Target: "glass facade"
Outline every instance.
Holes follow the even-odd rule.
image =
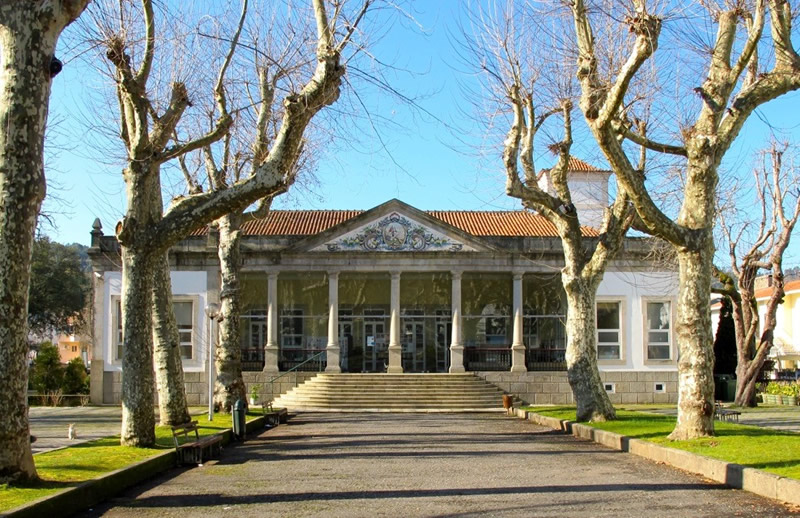
[[[523,277],[523,341],[526,347],[528,370],[566,370],[565,352],[566,348],[566,297],[561,283],[560,272],[556,272],[550,275],[542,274],[528,274]]]
[[[448,372],[450,365],[450,348],[452,337],[452,275],[448,272],[403,272],[400,277],[400,305],[399,340],[403,372]],[[389,360],[391,301],[391,275],[387,272],[367,273],[343,272],[338,276],[338,335],[340,350],[340,366],[343,372],[386,372]],[[511,366],[511,345],[513,333],[513,282],[511,273],[465,272],[462,276],[462,338],[465,349],[464,362],[466,370],[508,370]],[[328,275],[317,272],[281,272],[277,277],[277,345],[279,349],[279,367],[281,371],[297,366],[326,348],[328,341]],[[558,274],[548,275],[525,275],[523,279],[523,341],[528,351],[526,360],[529,369],[555,370],[564,368],[565,330],[565,299]],[[250,272],[242,275],[241,334],[243,370],[261,370],[264,366],[264,346],[268,338],[268,274]]]

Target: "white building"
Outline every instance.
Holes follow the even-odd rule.
[[[303,368],[323,368],[330,372],[476,372],[532,403],[565,403],[571,401],[564,363],[566,303],[559,276],[563,261],[561,243],[553,227],[545,218],[527,211],[421,211],[395,199],[366,211],[272,210],[265,219],[244,223],[242,244],[241,329],[245,381],[262,383],[271,375],[303,364]],[[598,350],[600,368],[613,402],[677,401],[677,352],[673,331],[678,272],[658,270],[648,258],[649,240],[629,237],[619,257],[610,264],[597,296]],[[180,325],[189,403],[203,402],[208,326],[203,307],[218,300],[220,287],[215,231],[203,228],[170,250],[176,316]],[[111,403],[119,400],[121,360],[118,353],[121,345],[119,247],[114,236],[104,236],[96,221],[90,250],[95,276],[95,347],[92,364],[93,401]],[[609,197],[595,194],[599,188],[607,190],[608,174],[580,162],[575,201],[579,214],[601,213]],[[596,229],[583,228],[588,247],[598,238]]]

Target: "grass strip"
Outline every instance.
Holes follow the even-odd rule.
[[[701,455],[758,469],[786,477],[800,480],[800,434],[720,421],[715,422],[716,436],[682,441],[671,441],[666,437],[675,428],[676,416],[653,414],[617,408],[617,421],[590,423],[582,423],[592,427],[655,443],[663,446],[687,451]],[[572,421],[576,420],[575,407],[566,406],[544,407],[532,406],[522,408],[542,415]]]
[[[0,512],[6,511],[35,500],[138,462],[175,447],[170,426],[156,426],[156,446],[152,448],[141,448],[121,446],[119,442],[119,436],[103,438],[52,451],[34,455],[34,460],[40,481],[18,485],[0,484]],[[198,430],[201,437],[219,433],[232,427],[232,419],[230,415],[216,413],[213,421],[209,422],[207,415],[193,416],[193,420],[198,420]],[[248,418],[261,416],[261,412],[248,412]]]

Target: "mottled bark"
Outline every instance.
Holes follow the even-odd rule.
[[[168,107],[160,117],[153,110],[154,103],[148,98],[147,83],[153,60],[155,41],[152,0],[142,0],[145,28],[145,51],[139,69],[134,71],[123,37],[112,37],[108,42],[107,57],[115,67],[121,120],[121,137],[132,159],[124,173],[128,211],[117,229],[117,237],[122,249],[123,263],[123,321],[124,341],[122,394],[123,416],[121,441],[123,445],[149,446],[154,443],[152,327],[151,312],[153,269],[169,248],[197,227],[211,222],[231,212],[243,210],[252,203],[282,190],[302,148],[304,131],[315,114],[337,100],[344,69],[340,62],[340,54],[351,33],[334,45],[333,28],[328,26],[323,0],[311,0],[319,29],[316,67],[313,75],[299,92],[287,95],[284,101],[284,115],[270,152],[251,177],[224,190],[192,195],[176,200],[163,215],[160,200],[160,166],[165,162],[189,152],[200,149],[222,138],[229,130],[233,118],[223,115],[208,134],[189,142],[169,145],[184,111],[190,104],[186,87],[181,83],[173,83]],[[364,1],[362,15],[371,3]]]
[[[180,344],[180,337],[174,312],[168,256],[164,254],[157,262],[154,269],[153,290],[153,316],[154,365],[158,395],[160,421],[161,425],[176,425],[188,422],[190,417],[185,390]]]
[[[35,479],[37,475],[30,448],[27,395],[28,370],[27,313],[32,246],[37,217],[46,189],[43,161],[44,139],[52,77],[51,64],[58,38],[63,28],[80,15],[89,0],[59,1],[39,1],[34,7],[26,2],[6,2],[0,5],[0,316],[0,439],[0,481]]]
[[[219,228],[219,240],[218,253],[221,274],[220,311],[222,318],[218,326],[219,339],[215,354],[215,366],[217,374],[214,392],[214,402],[222,411],[229,412],[237,399],[246,399],[246,389],[242,376],[240,331],[239,333],[240,311],[239,273],[241,264],[240,249],[240,235],[241,213],[232,213],[217,220]]]
[[[677,310],[676,332],[679,348],[678,420],[675,428],[669,437],[674,440],[684,440],[713,434],[714,386],[713,372],[714,356],[709,303],[711,271],[714,251],[709,229],[705,247],[699,251],[683,250],[678,251],[679,271],[679,296]]]
[[[566,293],[568,303],[566,328],[567,336],[566,358],[568,379],[576,402],[576,417],[578,421],[604,421],[616,418],[616,412],[602,384],[597,363],[596,342],[596,323],[595,314],[596,292],[601,277],[588,282],[562,273],[562,280]]]
[[[123,345],[121,398],[122,406],[121,445],[147,447],[155,445],[154,388],[152,327],[151,307],[152,303],[153,270],[156,262],[156,258],[131,246],[122,248],[122,279]]]
[[[750,4],[726,4],[707,14],[717,30],[703,77],[693,79],[702,106],[692,124],[671,130],[682,135],[684,145],[662,145],[631,132],[627,113],[635,102],[629,88],[640,69],[658,48],[662,19],[649,11],[646,1],[635,2],[636,9],[624,18],[624,27],[636,37],[628,57],[606,75],[599,70],[590,12],[584,0],[573,0],[571,4],[578,51],[578,75],[581,85],[581,107],[592,133],[632,201],[647,231],[673,244],[679,256],[680,283],[676,331],[680,351],[678,423],[670,438],[685,439],[713,435],[713,351],[710,327],[710,290],[713,253],[712,232],[719,164],[748,118],[758,106],[800,87],[800,57],[792,46],[792,7],[787,0],[758,0]],[[647,189],[643,175],[629,161],[622,147],[626,138],[655,151],[686,157],[683,201],[678,219],[670,218],[656,206]],[[770,70],[762,70],[758,62],[758,45],[771,43],[774,60]],[[762,41],[768,8],[771,21],[769,41]]]

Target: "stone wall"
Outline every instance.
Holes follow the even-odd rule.
[[[208,393],[207,374],[203,372],[185,372],[184,377],[187,398],[189,406],[208,405]],[[102,387],[102,404],[119,404],[121,399],[121,372],[103,372]],[[274,397],[273,399],[295,387],[295,384],[300,384],[317,375],[317,372],[292,372],[273,382],[272,387]],[[262,398],[268,398],[270,390],[270,381],[276,375],[259,372],[244,372],[243,377],[247,387],[247,393],[249,397],[251,387],[256,384],[260,385]],[[97,394],[93,382],[92,394]],[[100,404],[100,402],[93,399],[93,403]]]
[[[574,403],[572,392],[568,382],[566,372],[524,372],[520,373],[502,372],[478,372],[477,375],[520,399],[527,404],[536,405],[561,405]],[[600,372],[604,384],[612,384],[614,390],[608,394],[613,404],[656,403],[677,403],[678,395],[678,371],[652,372],[654,371],[640,372]],[[656,392],[657,383],[663,391]]]

